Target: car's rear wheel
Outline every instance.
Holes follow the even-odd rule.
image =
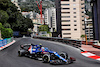
[[[22,55],[22,54],[19,50],[18,55],[20,58]]]

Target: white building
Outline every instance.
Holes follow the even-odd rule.
[[[45,25],[46,23],[49,27],[50,28],[50,32],[54,32],[56,29],[56,9],[54,7],[50,7],[52,8],[45,9],[44,13],[45,21]]]
[[[21,13],[21,10],[18,4],[18,0],[11,0],[11,2],[15,4],[18,8],[18,9]]]
[[[29,12],[22,12],[22,15],[27,18],[33,19],[33,12],[31,11]]]
[[[76,39],[80,39],[81,41],[81,35],[85,35],[85,32],[84,27],[85,29],[84,22],[84,10],[85,12],[84,6],[85,8],[84,2],[85,4],[84,0],[55,0],[56,2],[55,1],[57,11],[56,16],[57,14],[57,30],[58,34],[60,34],[62,38],[67,38]]]
[[[86,18],[85,21],[85,26],[86,24],[85,33],[86,31],[87,40],[93,40],[93,26],[92,19],[87,20]]]

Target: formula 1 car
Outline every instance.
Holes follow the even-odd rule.
[[[74,62],[72,61],[76,61],[76,59],[71,57],[68,57],[68,54],[64,52],[61,52],[59,55],[57,52],[49,50],[48,48],[41,46],[43,45],[38,45],[28,44],[27,45],[23,45],[19,46],[22,48],[18,51],[18,55],[21,56],[27,56],[31,58],[38,59],[38,58],[42,58],[43,63],[57,64],[69,64]]]

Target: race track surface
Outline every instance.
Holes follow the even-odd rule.
[[[19,38],[21,39],[16,39],[16,42],[11,46],[1,51],[0,52],[0,67],[100,67],[100,61],[95,60],[88,58],[85,57],[81,55],[80,50],[77,48],[75,48],[71,46],[61,43],[50,41],[36,39],[26,38]],[[18,51],[20,45],[23,44],[28,44],[31,43],[37,44],[41,43],[44,47],[48,47],[50,50],[55,51],[59,53],[62,51],[63,51],[67,52],[69,56],[76,58],[76,60],[73,64],[63,65],[51,65],[48,63],[42,63],[42,61],[40,61],[28,58],[29,57],[18,57],[17,51]]]

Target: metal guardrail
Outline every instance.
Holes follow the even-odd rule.
[[[9,38],[8,38],[1,40],[0,41],[0,47],[4,46],[9,43],[13,41],[13,37]]]
[[[65,43],[72,46],[77,48],[81,47],[82,44],[86,45],[86,41],[78,40],[71,39],[67,38],[53,37],[47,37],[35,36],[31,36],[34,38],[42,39],[47,40],[59,42]],[[88,40],[87,45],[92,45],[92,46],[97,42],[93,41],[89,41]]]
[[[81,40],[77,40],[65,38],[64,39],[59,37],[45,37],[37,36],[33,36],[33,38],[41,39],[53,41],[65,43],[69,45],[73,46],[77,48],[81,47],[82,41]]]

